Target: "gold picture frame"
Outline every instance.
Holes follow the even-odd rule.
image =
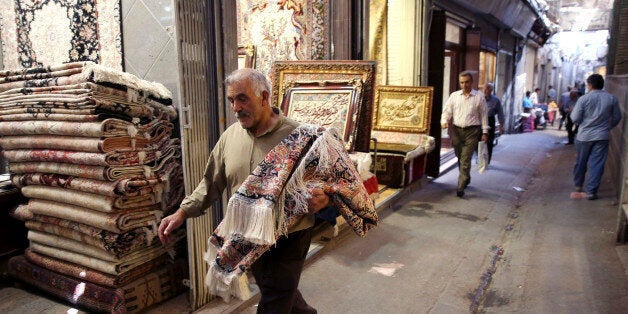
[[[433,94],[433,87],[401,86],[377,86],[375,89],[375,103],[373,115],[373,130],[412,133],[420,133],[425,134],[429,133],[430,127],[431,113]]]
[[[247,68],[255,68],[256,64],[256,45],[239,45],[237,52],[238,69]]]
[[[279,107],[281,106],[285,92],[288,87],[284,82],[293,82],[297,83],[312,82],[347,81],[360,80],[362,83],[362,95],[360,103],[358,105],[358,116],[355,125],[355,138],[353,147],[355,151],[368,152],[369,148],[373,103],[373,97],[376,67],[376,61],[350,60],[301,60],[297,61],[276,61],[273,66],[271,77],[273,91],[274,95],[272,101],[272,105]]]
[[[359,116],[363,90],[362,80],[357,79],[349,81],[298,82],[288,81],[284,83],[284,94],[281,109],[285,115],[301,123],[317,124],[327,128],[333,127],[337,129],[341,138],[345,143],[345,147],[349,152],[353,151],[357,130],[355,126]]]

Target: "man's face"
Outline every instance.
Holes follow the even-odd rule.
[[[248,130],[254,130],[260,122],[264,102],[268,102],[268,94],[264,92],[259,96],[257,96],[248,79],[244,79],[227,87],[227,98],[235,115],[242,127]]]
[[[471,91],[472,85],[472,80],[470,76],[464,75],[466,76],[459,76],[459,83],[461,88],[465,93],[469,93]]]
[[[492,89],[490,88],[488,84],[484,86],[483,89],[484,94],[487,99],[492,95]]]

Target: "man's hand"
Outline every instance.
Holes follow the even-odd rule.
[[[318,187],[309,190],[311,197],[308,201],[309,214],[314,214],[329,205],[330,199],[328,195],[324,193],[322,188]]]
[[[444,129],[448,128],[448,123],[441,123],[441,128]]]
[[[481,139],[482,142],[487,142],[488,140],[488,134],[484,133],[483,132]]]
[[[160,240],[163,245],[165,245],[169,243],[171,239],[171,233],[177,228],[182,225],[187,218],[187,214],[182,209],[178,209],[176,212],[162,219],[158,229],[158,235]]]

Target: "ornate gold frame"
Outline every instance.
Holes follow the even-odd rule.
[[[243,45],[239,46],[237,52],[238,68],[255,68],[256,64],[256,46],[251,44],[252,45]]]
[[[431,113],[433,94],[433,87],[399,86],[377,86],[375,90],[375,103],[373,115],[373,130],[413,133],[420,133],[425,134],[429,133],[430,127]]]
[[[271,76],[274,95],[272,101],[272,105],[279,107],[283,99],[285,93],[284,89],[287,88],[284,83],[289,81],[298,82],[350,81],[357,79],[361,80],[363,88],[362,100],[358,108],[359,114],[355,126],[356,130],[354,150],[364,152],[369,152],[369,147],[373,102],[373,94],[375,81],[376,61],[349,60],[310,60],[306,61],[275,61]]]

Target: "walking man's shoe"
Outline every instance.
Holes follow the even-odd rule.
[[[594,200],[598,199],[598,198],[597,194],[588,194],[587,197],[588,200]]]
[[[464,190],[458,190],[456,193],[457,196],[461,198],[463,197],[465,193]]]

